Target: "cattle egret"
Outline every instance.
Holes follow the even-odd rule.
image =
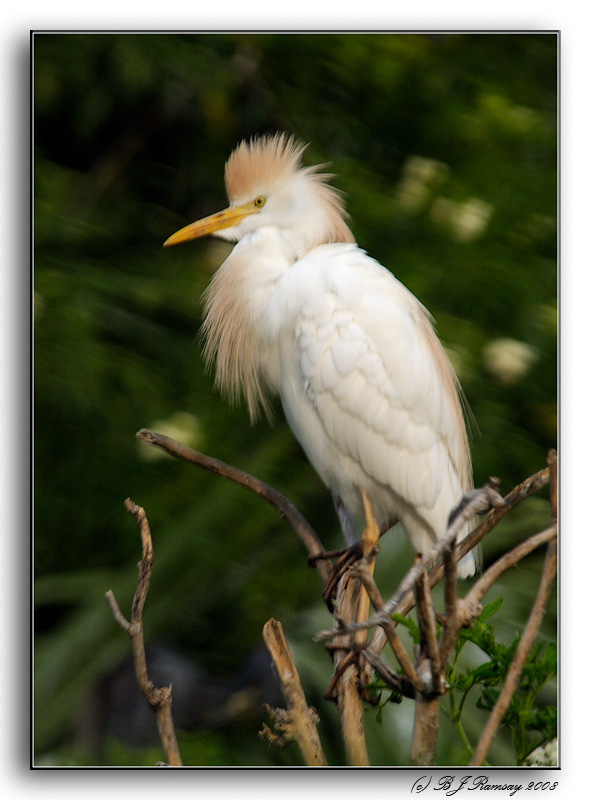
[[[426,553],[446,531],[449,515],[472,485],[471,463],[458,379],[436,334],[428,311],[391,273],[359,248],[348,226],[341,195],[317,168],[300,165],[305,147],[284,133],[240,142],[225,165],[225,181],[230,207],[180,229],[165,242],[167,246],[211,234],[237,243],[212,280],[205,294],[205,356],[216,368],[216,384],[234,399],[244,394],[252,419],[261,408],[268,411],[268,395],[279,394],[290,426],[319,475],[357,519],[363,519],[362,490],[370,499],[379,525],[399,519],[417,553]],[[464,577],[475,573],[474,555],[470,552],[459,564],[458,573]]]

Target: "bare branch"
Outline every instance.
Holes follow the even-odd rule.
[[[493,584],[497,581],[501,574],[518,563],[523,558],[535,549],[552,540],[556,535],[556,529],[554,525],[548,529],[533,535],[497,560],[478,580],[464,598],[457,600],[453,611],[448,611],[444,621],[444,630],[440,645],[441,662],[444,667],[453,650],[458,633],[463,626],[480,613],[481,608],[480,601]]]
[[[126,509],[135,518],[141,533],[143,557],[139,565],[139,576],[132,604],[131,623],[125,619],[111,590],[106,593],[106,599],[116,621],[131,639],[136,679],[140,690],[155,713],[160,737],[167,756],[168,764],[172,766],[182,766],[171,710],[172,700],[172,686],[157,689],[148,677],[144,643],[142,615],[150,581],[153,558],[152,542],[149,525],[144,509],[134,503],[128,498],[125,502]]]
[[[177,442],[167,436],[143,428],[136,433],[136,438],[143,442],[159,447],[175,457],[239,484],[257,495],[276,508],[280,516],[288,521],[301,539],[310,556],[315,557],[314,565],[325,584],[331,573],[331,564],[324,556],[325,550],[317,535],[298,509],[280,492],[251,475],[219,460],[203,454]]]
[[[446,611],[442,621],[443,629],[439,648],[440,662],[444,668],[454,647],[457,636],[463,621],[459,619],[457,589],[457,563],[454,557],[455,541],[451,549],[444,553],[445,595],[445,605]]]
[[[151,535],[148,521],[144,509],[136,504],[128,497],[124,504],[126,509],[134,518],[139,527],[142,541],[142,559],[139,565],[139,578],[133,600],[131,618],[132,625],[137,624],[141,625],[143,610],[149,587],[153,562],[153,551]]]
[[[409,763],[415,765],[432,763],[437,737],[439,696],[446,691],[443,670],[462,626],[479,613],[481,598],[500,575],[535,548],[556,538],[557,511],[557,471],[555,451],[550,451],[547,468],[531,476],[502,499],[497,491],[498,479],[490,479],[488,486],[468,492],[450,518],[446,536],[434,544],[430,551],[417,558],[391,598],[384,603],[372,575],[380,534],[368,497],[363,496],[367,524],[356,552],[334,553],[342,561],[336,596],[333,630],[320,633],[315,639],[330,638],[335,670],[328,692],[335,692],[349,765],[368,765],[361,696],[365,689],[369,665],[397,692],[416,699],[415,725]],[[531,537],[500,558],[479,578],[463,600],[457,597],[457,563],[486,536],[513,507],[549,482],[552,527]],[[241,485],[271,504],[292,526],[308,550],[310,563],[315,566],[326,587],[334,570],[320,540],[298,509],[275,489],[243,471],[191,449],[163,435],[142,428],[136,435],[140,440],[163,449],[171,455]],[[265,627],[265,638],[282,683],[288,711],[268,709],[280,734],[272,733],[265,725],[262,735],[275,742],[297,741],[307,764],[326,765],[317,734],[315,712],[307,707],[295,667],[279,624],[271,619]],[[157,690],[148,682],[142,643],[136,659],[135,641],[141,636],[141,616],[151,574],[151,539],[143,510],[128,501],[142,533],[144,552],[130,623],[125,620],[111,592],[107,598],[113,615],[134,642],[134,660],[140,686],[143,672],[151,690],[162,695],[161,705],[166,705],[166,690]],[[493,738],[516,686],[546,604],[555,570],[556,543],[548,545],[548,554],[554,546],[554,568],[549,555],[536,601],[499,700],[498,720],[488,719]],[[416,669],[397,635],[392,613],[406,614],[416,604],[423,648]],[[437,617],[443,625],[441,643],[437,644],[434,610],[430,590],[445,575],[445,614]],[[397,675],[380,660],[379,653],[388,640],[404,674]],[[456,537],[472,516],[488,512],[478,526],[459,543]],[[333,499],[345,532],[352,538],[351,519],[333,492]],[[379,625],[368,646],[366,630]],[[482,736],[483,759],[491,743]],[[157,711],[156,695],[152,694],[151,706]],[[376,612],[368,619],[370,601]]]
[[[556,526],[552,525],[547,529],[531,536],[501,557],[481,576],[468,593],[465,599],[467,603],[479,602],[489,589],[498,579],[503,572],[512,567],[519,561],[539,547],[549,542],[556,537]]]
[[[363,707],[359,690],[358,663],[356,656],[354,639],[349,633],[335,638],[335,643],[344,649],[334,650],[335,679],[341,731],[348,764],[352,766],[369,766],[369,760],[365,740],[363,718]],[[340,580],[335,601],[335,612],[349,624],[357,618],[359,598],[362,589],[359,581],[352,580],[348,573]],[[349,648],[352,652],[348,653]]]
[[[382,613],[388,615],[397,611],[399,606],[407,591],[411,591],[418,576],[431,568],[448,548],[466,524],[475,514],[481,513],[492,505],[494,512],[503,506],[504,502],[495,489],[499,482],[492,478],[488,485],[470,492],[462,503],[460,513],[455,513],[449,525],[445,537],[437,541],[429,552],[418,559],[401,583],[396,593],[385,605]],[[464,540],[457,547],[457,560],[461,559],[470,548],[463,550]],[[376,624],[377,620],[373,623],[370,619],[367,623]],[[441,573],[443,573],[443,566],[441,565]]]
[[[415,591],[418,621],[425,648],[425,653],[430,663],[431,680],[432,688],[435,693],[440,694],[442,687],[442,676],[439,651],[437,641],[435,614],[431,594],[424,574],[417,579]]]
[[[119,607],[112,590],[108,590],[105,596],[114,618],[121,628],[131,637],[132,633],[132,626],[124,616]]]
[[[267,708],[280,734],[280,742],[285,743],[291,740],[295,741],[299,747],[305,762],[309,766],[326,766],[327,762],[323,752],[317,730],[318,716],[315,711],[307,706],[301,683],[280,623],[271,618],[262,629],[266,646],[271,656],[280,681],[286,705],[286,712]],[[261,735],[268,739],[274,736],[265,725]]]
[[[349,646],[354,655],[353,659],[344,651],[335,651],[334,657],[336,688],[342,735],[349,764],[359,766],[370,765],[365,740],[363,718],[363,707],[361,699],[362,680],[366,680],[368,676],[362,676],[357,652],[364,644],[367,636],[362,630],[350,637],[338,637],[336,643],[345,645],[350,638]],[[339,616],[348,622],[362,622],[366,619],[369,608],[369,598],[360,581],[351,577],[351,573],[347,573],[340,581],[337,593],[337,607]],[[365,527],[361,540],[362,556],[368,575],[372,576],[380,533],[369,498],[363,491],[362,496],[365,514]]]
[[[416,699],[413,732],[409,760],[409,766],[427,766],[433,763],[439,727],[438,723],[439,711],[439,696],[427,697],[420,693]]]

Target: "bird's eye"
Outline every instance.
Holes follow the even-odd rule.
[[[254,201],[254,206],[258,208],[260,208],[264,206],[266,202],[266,197],[264,196],[258,196]]]

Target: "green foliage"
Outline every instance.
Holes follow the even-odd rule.
[[[504,598],[499,597],[486,605],[472,627],[460,630],[451,662],[446,667],[446,680],[449,684],[448,699],[442,699],[442,709],[449,716],[464,751],[454,758],[456,763],[466,763],[474,750],[463,724],[465,717],[470,715],[468,698],[475,699],[475,708],[490,714],[506,679],[508,671],[521,637],[519,632],[508,646],[499,639],[499,632],[487,620],[500,610]],[[557,737],[557,706],[540,700],[540,693],[545,686],[557,677],[557,648],[553,642],[539,641],[534,644],[525,662],[517,689],[503,718],[497,739],[506,731],[509,735],[516,765],[522,765],[529,754],[538,747]],[[367,688],[376,705],[367,713],[375,712],[375,720],[382,726],[390,703],[400,704],[404,700],[380,678],[374,676]],[[408,631],[413,644],[420,644],[420,633],[416,622],[409,616],[393,614],[392,619]],[[474,665],[475,650],[465,659],[465,646],[470,643],[489,659]],[[480,735],[485,720],[480,714],[474,736]],[[444,750],[453,751],[453,745],[449,742]],[[438,625],[438,637],[442,628]]]
[[[547,448],[556,445],[556,36],[549,34],[36,34],[34,36],[34,186],[35,659],[35,733],[37,757],[49,757],[78,741],[78,712],[91,686],[127,652],[128,643],[109,615],[103,592],[112,587],[124,611],[133,591],[139,543],[135,526],[122,509],[127,495],[146,508],[154,536],[155,569],[146,611],[147,639],[172,642],[219,676],[231,675],[260,640],[263,623],[272,615],[297,628],[320,604],[318,583],[296,538],[274,512],[240,490],[165,457],[153,458],[133,438],[139,427],[180,428],[186,443],[245,469],[278,488],[299,506],[329,547],[341,544],[329,497],[288,430],[279,408],[274,429],[263,422],[251,427],[244,408],[230,409],[213,389],[196,340],[202,312],[200,296],[228,249],[214,240],[164,251],[160,244],[180,226],[224,206],[223,163],[238,140],[267,130],[287,129],[309,144],[306,163],[330,163],[345,194],[359,244],[393,271],[434,314],[440,334],[458,371],[481,434],[472,442],[475,482],[498,474],[504,491],[544,465]],[[384,596],[393,589],[411,558],[409,547],[390,539],[382,545],[376,570]],[[518,627],[535,584],[536,566],[503,584],[507,620]],[[517,513],[486,546],[485,560],[522,535],[528,521]],[[372,740],[376,759],[389,764],[398,730]],[[238,738],[224,741],[229,761],[245,750]],[[325,655],[313,652],[308,673],[319,676]],[[547,638],[555,637],[555,612],[550,609],[544,624]],[[312,680],[306,688],[321,698],[324,689]]]
[[[456,644],[454,658],[447,670],[446,678],[450,685],[449,695],[450,715],[468,752],[473,752],[462,726],[462,715],[469,692],[473,689],[478,692],[477,707],[486,712],[491,712],[501,691],[521,637],[519,632],[508,647],[496,639],[494,627],[485,621],[500,609],[503,600],[499,598],[486,606],[471,628],[461,630]],[[537,747],[555,738],[557,734],[557,707],[548,705],[535,705],[542,687],[557,676],[557,648],[553,642],[537,642],[531,649],[523,668],[518,686],[501,723],[510,733],[517,765],[522,765],[529,754]],[[460,656],[467,642],[471,642],[488,656],[489,660],[474,668],[459,669]]]
[[[408,630],[414,644],[419,644],[421,639],[420,632],[417,624],[412,618],[404,616],[400,614],[395,613],[391,615],[392,620],[400,624]]]

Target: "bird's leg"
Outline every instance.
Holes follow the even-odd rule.
[[[323,597],[332,614],[333,608],[332,599],[336,591],[339,582],[351,564],[360,558],[362,554],[361,546],[354,518],[345,506],[338,492],[333,488],[331,492],[332,499],[346,544],[345,548],[325,552],[308,558],[308,566],[314,566],[315,562],[322,558],[337,558],[323,591]]]
[[[362,496],[365,518],[365,526],[361,540],[362,555],[370,578],[373,576],[375,560],[379,547],[379,541],[381,534],[380,528],[375,518],[370,498],[362,490]],[[363,694],[367,699],[367,688],[371,675],[371,667],[359,654],[358,661],[359,686]],[[369,614],[370,598],[367,590],[363,587],[360,591],[357,613],[357,623],[365,622]],[[367,642],[367,631],[361,630],[354,634],[354,642],[356,649],[361,649]]]
[[[349,764],[368,765],[369,761],[365,743],[363,713],[363,698],[367,684],[365,669],[360,668],[365,663],[359,651],[359,644],[363,647],[366,643],[367,631],[357,631],[352,633],[347,632],[335,638],[335,643],[344,646],[342,652],[336,652],[334,657],[335,675],[331,687],[335,687],[343,737]],[[367,616],[368,599],[364,607],[364,598],[366,591],[361,580],[345,573],[338,583],[335,602],[338,609],[338,614],[345,625],[354,624]],[[368,499],[363,494],[363,499],[367,517],[366,529],[359,545],[361,557],[365,557],[363,563],[370,569],[376,554],[379,529],[373,517]],[[368,535],[368,529],[375,531],[375,535]],[[369,523],[370,516],[373,521],[373,526]]]
[[[348,547],[352,547],[356,545],[359,540],[359,536],[353,515],[349,511],[345,506],[338,492],[332,487],[331,492],[333,502],[341,527],[345,541]]]

